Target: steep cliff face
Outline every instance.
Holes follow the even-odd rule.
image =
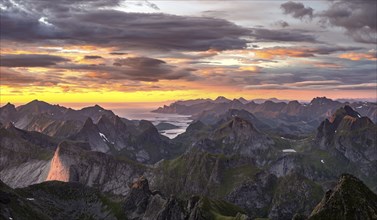
[[[89,143],[90,147],[91,150],[96,151],[102,152],[104,153],[109,152],[110,148],[109,146],[110,142],[105,135],[101,132],[96,124],[94,124],[91,118],[87,118],[87,119],[82,127],[78,133],[74,135],[71,139],[79,141],[81,141]]]
[[[62,142],[57,148],[51,161],[50,168],[47,176],[46,181],[56,180],[66,182],[78,181],[75,175],[76,174],[74,170],[71,166],[75,164],[77,159],[76,157],[75,159],[76,154],[80,154],[81,150],[77,149],[73,149],[68,142]],[[89,150],[88,146],[86,145],[80,146],[76,145],[73,147],[82,147],[82,150]]]
[[[346,158],[349,162],[357,167],[363,175],[376,178],[375,170],[377,170],[377,127],[368,117],[363,117],[349,106],[344,106],[346,107],[338,109],[330,119],[327,119],[321,123],[317,130],[316,143],[322,149],[333,153],[334,154],[338,154]]]
[[[46,179],[51,159],[53,155],[54,149],[57,144],[57,142],[49,137],[40,133],[25,131],[15,128],[12,123],[8,123],[8,124],[0,128],[0,176],[2,181],[13,187],[24,187],[31,184],[41,182]]]
[[[16,166],[12,166],[4,168],[0,172],[1,180],[11,186],[16,188],[19,187],[24,187],[28,186],[32,184],[40,183],[46,180],[50,167],[50,162],[48,161],[31,159],[20,164]]]
[[[363,219],[368,220],[377,219],[377,195],[372,192],[364,183],[355,177],[351,175],[347,174],[343,174],[340,178],[337,184],[333,189],[328,191],[325,195],[322,200],[315,208],[308,219],[312,220],[341,219],[349,220],[354,219]]]
[[[90,151],[88,144],[83,144],[68,142],[62,142],[58,147],[52,159],[48,175],[46,180],[56,180],[68,182],[79,182],[88,186],[94,186],[104,192],[112,192],[118,194],[126,194],[129,190],[125,183],[130,182],[136,177],[148,171],[148,168],[144,167],[144,166],[131,161],[120,161],[109,155],[103,153]]]
[[[169,158],[176,155],[175,148],[167,137],[161,135],[156,128],[151,122],[144,120],[134,123],[123,120],[117,116],[110,116],[102,115],[96,125],[91,118],[88,118],[78,133],[70,137],[70,139],[79,141],[88,142],[91,150],[105,153],[119,157],[126,157],[138,162],[150,164],[157,162],[164,158]]]

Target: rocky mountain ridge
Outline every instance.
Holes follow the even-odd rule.
[[[16,127],[28,131],[36,131],[52,137],[60,141],[67,139],[70,140],[88,142],[93,151],[98,151],[114,155],[122,155],[136,161],[146,163],[154,163],[164,158],[168,158],[180,152],[174,152],[175,148],[167,137],[160,135],[157,129],[150,122],[143,120],[136,122],[121,118],[112,112],[97,105],[76,110],[57,105],[51,105],[42,101],[34,100],[34,101],[16,108],[12,105],[8,104],[0,108],[0,123],[4,124],[11,123]]]
[[[232,216],[239,219],[245,214],[251,218],[290,219],[296,216],[308,216],[325,191],[333,187],[338,176],[345,172],[355,175],[369,186],[372,190],[376,190],[376,176],[373,171],[377,167],[375,155],[376,143],[376,125],[351,107],[346,105],[341,107],[319,125],[316,133],[305,138],[297,139],[286,138],[267,131],[271,127],[257,115],[244,110],[230,109],[220,114],[213,114],[206,123],[196,119],[188,128],[186,132],[171,140],[160,136],[155,126],[146,120],[131,122],[113,115],[100,115],[96,121],[88,117],[76,134],[64,139],[33,131],[19,129],[11,122],[0,125],[0,174],[1,180],[12,187],[23,187],[49,180],[79,183],[93,188],[99,192],[126,196],[131,195],[132,201],[137,200],[134,208],[124,213],[133,218],[165,219],[172,215],[177,219],[182,217],[196,219],[216,219],[216,216]],[[142,175],[148,179],[148,190],[133,194],[134,188],[126,185]],[[222,206],[231,207],[228,203],[237,204],[239,211],[226,214],[221,211]],[[41,104],[42,105],[32,111],[46,111],[46,104]],[[47,112],[41,112],[32,117],[39,117]],[[291,109],[296,109],[298,103],[293,103]],[[195,202],[190,200],[191,195],[199,195],[194,198]],[[149,206],[159,208],[147,211]],[[94,107],[95,112],[102,109]],[[59,105],[51,109],[60,109]],[[278,106],[271,102],[270,106]],[[13,109],[9,104],[6,108]],[[160,193],[152,192],[157,189]]]
[[[189,105],[182,101],[173,103],[169,106],[164,106],[154,110],[154,112],[161,113],[173,113],[187,115],[192,115],[193,119],[205,121],[212,119],[214,115],[220,115],[231,109],[245,110],[252,113],[271,128],[265,130],[272,130],[272,131],[284,134],[295,134],[295,135],[312,132],[320,123],[323,120],[332,114],[339,108],[348,105],[360,112],[360,114],[369,117],[375,124],[377,121],[377,103],[363,102],[358,101],[350,103],[344,103],[321,97],[314,98],[310,103],[300,103],[297,101],[282,102],[271,100],[267,100],[262,103],[256,103],[253,100],[246,102],[241,98],[232,100],[220,98],[223,102],[214,102],[217,100],[199,100],[195,102],[191,100]]]

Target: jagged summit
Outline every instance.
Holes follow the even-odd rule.
[[[328,102],[333,102],[333,100],[326,97],[315,97],[317,98],[313,98],[310,103],[315,104],[324,104]]]
[[[241,103],[245,104],[249,102],[249,101],[242,97],[239,97],[238,99]]]
[[[82,108],[81,110],[90,110],[88,109],[97,110],[104,110],[104,108],[97,104],[95,104],[95,105]]]
[[[48,103],[43,101],[38,101],[40,100],[36,99],[24,105],[19,106],[18,109],[20,110],[28,108],[42,108],[39,110],[44,110],[48,108],[52,108],[50,107],[54,106]]]
[[[363,219],[368,220],[377,219],[377,195],[372,192],[364,183],[357,178],[349,174],[342,174],[337,184],[333,189],[326,192],[326,194],[322,200],[316,207],[313,211],[309,218],[310,220],[325,219]]]
[[[8,103],[4,105],[3,108],[15,108],[15,105],[9,102],[6,102]]]
[[[216,103],[222,103],[229,102],[232,101],[223,96],[219,96],[213,101]]]
[[[255,128],[251,122],[245,119],[238,116],[234,116],[234,117],[219,127],[215,132],[215,136],[223,136],[231,133],[238,137],[248,137],[254,133],[259,133],[259,131]]]
[[[85,122],[82,129],[83,130],[95,127],[95,123],[94,125],[93,121],[89,116],[85,121]]]

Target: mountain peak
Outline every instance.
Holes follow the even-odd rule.
[[[257,132],[252,123],[249,121],[240,117],[235,115],[233,118],[221,126],[217,132],[222,132],[220,133],[232,131],[238,133],[238,132],[242,133],[247,132]]]
[[[216,103],[229,102],[232,101],[228,99],[223,96],[219,96],[213,101]]]
[[[7,104],[2,107],[3,108],[10,108],[15,109],[15,105],[14,105],[9,102]]]
[[[289,105],[300,105],[300,103],[296,100],[291,100],[293,101],[289,101],[288,104]]]
[[[19,106],[17,107],[17,111],[21,112],[24,114],[35,114],[47,112],[58,111],[64,108],[59,106],[50,104],[46,102],[36,99],[24,105]]]
[[[94,108],[99,109],[104,109],[104,108],[97,104],[96,105],[95,103]]]
[[[106,110],[100,106],[101,105],[96,104],[95,105],[82,108],[81,111],[101,111]]]
[[[328,191],[322,200],[315,208],[309,218],[310,220],[321,219],[375,219],[377,215],[377,195],[372,192],[362,181],[355,177],[349,174],[342,174],[340,177],[338,182],[334,189]]]
[[[334,121],[338,120],[339,121],[346,116],[351,116],[353,118],[361,118],[361,115],[350,107],[349,105],[345,105],[344,107],[337,109],[330,119],[330,121]]]
[[[38,104],[43,104],[46,105],[44,104],[51,105],[46,102],[42,101],[41,101],[37,99],[35,99],[30,102],[26,104],[35,104],[33,105]]]
[[[317,97],[313,99],[312,99],[310,103],[313,104],[323,104],[331,102],[335,102],[331,99],[326,98],[328,97]]]
[[[237,99],[239,100],[237,101],[239,101],[243,104],[245,104],[249,102],[249,101],[242,97],[241,97]]]

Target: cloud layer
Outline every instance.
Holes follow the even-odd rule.
[[[114,47],[121,49],[135,48],[144,49],[173,50],[184,50],[203,51],[211,49],[222,50],[246,48],[247,41],[240,37],[249,35],[250,30],[236,25],[228,21],[221,19],[198,17],[185,17],[172,15],[162,14],[127,13],[113,10],[97,10],[71,13],[71,12],[66,13],[62,16],[50,15],[32,14],[12,8],[1,13],[1,38],[5,40],[15,40],[23,42],[46,41],[50,43],[55,43],[63,41],[70,44],[89,44],[101,46]],[[40,18],[45,18],[42,23]]]
[[[319,1],[266,1],[262,2],[244,1],[219,1],[215,4],[211,1],[197,1],[193,2],[177,1],[156,2],[142,1],[133,2],[121,0],[65,0],[57,1],[27,0],[0,0],[1,50],[0,64],[1,72],[1,88],[13,88],[38,91],[47,90],[82,93],[89,91],[116,91],[120,92],[139,91],[153,91],[157,94],[161,91],[196,91],[206,94],[216,91],[239,91],[249,93],[259,90],[314,90],[319,93],[324,90],[351,91],[369,91],[370,96],[374,95],[373,86],[377,83],[376,60],[376,49],[371,49],[371,45],[376,43],[376,1],[362,0],[357,1],[343,0]]]
[[[0,58],[0,66],[11,67],[46,67],[55,65],[58,63],[62,62],[69,61],[68,59],[62,57],[56,56],[47,55],[31,54],[22,54],[20,55],[1,55]]]

